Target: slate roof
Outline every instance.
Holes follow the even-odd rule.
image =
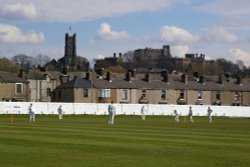
[[[92,86],[91,81],[81,78],[77,77],[74,78],[74,79],[58,87],[60,89],[76,88],[91,88]]]
[[[49,71],[41,72],[40,70],[34,69],[36,70],[29,70],[29,71],[26,77],[28,79],[41,80],[45,80],[45,76],[48,75],[53,79],[59,81],[60,81],[60,76],[63,74],[59,71]],[[73,79],[73,78],[77,76],[77,77],[81,77],[80,78],[84,76],[84,73],[82,72],[70,72],[66,75],[70,75],[68,76]]]
[[[156,76],[152,76],[149,82],[145,81],[143,75],[137,76],[129,82],[124,78],[126,77],[121,78],[113,77],[113,74],[111,81],[109,81],[104,78],[94,78],[90,81],[86,79],[82,78],[76,78],[65,84],[57,88],[65,89],[66,88],[89,88],[94,87],[98,89],[150,89],[154,90],[161,89],[187,90],[216,91],[216,90],[221,91],[249,91],[250,93],[250,81],[245,81],[241,83],[243,84],[237,84],[234,80],[230,80],[229,82],[224,81],[223,83],[219,83],[215,80],[211,80],[212,76],[207,82],[205,77],[204,79],[204,83],[201,83],[197,81],[191,77],[188,78],[188,82],[186,83],[181,82],[178,76],[169,76],[169,80],[168,82],[164,82],[162,76],[161,78],[159,74]],[[217,77],[213,77],[217,80],[219,78]]]
[[[0,71],[0,83],[28,83],[28,81],[17,76],[17,75],[9,73],[10,72],[6,72]]]

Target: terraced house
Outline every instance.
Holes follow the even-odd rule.
[[[28,87],[29,83],[28,81],[8,72],[4,72],[0,71],[0,100],[3,101],[21,101],[23,102],[28,101]]]
[[[231,78],[226,78],[222,76],[187,76],[186,74],[178,75],[169,75],[165,72],[158,74],[153,74],[149,73],[143,74],[134,74],[130,72],[124,75],[118,74],[112,74],[111,72],[107,72],[106,76],[96,76],[96,74],[88,72],[83,78],[76,77],[72,80],[56,88],[53,92],[53,96],[52,101],[59,102],[68,102],[91,103],[106,103],[111,101],[111,100],[117,103],[132,103],[169,104],[216,105],[250,105],[250,82],[247,80],[243,80],[239,77],[235,79]]]

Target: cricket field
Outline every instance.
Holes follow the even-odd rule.
[[[180,123],[175,123],[173,117],[169,116],[147,116],[145,121],[141,121],[140,116],[131,116],[119,115],[115,117],[115,125],[107,125],[107,116],[81,115],[66,115],[63,120],[59,120],[57,115],[36,115],[36,123],[28,123],[28,115],[0,115],[0,166],[5,167],[108,167],[190,167],[250,167],[250,119],[244,118],[213,117],[213,123],[210,124],[207,117],[194,117],[194,123],[190,123],[186,117],[180,117]]]

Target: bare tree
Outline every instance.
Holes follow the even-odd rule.
[[[237,60],[236,62],[236,66],[237,64],[242,72],[243,71],[245,67],[244,62],[241,60]]]
[[[125,53],[124,53],[122,57],[123,57],[123,61],[124,65],[127,69],[130,69],[135,68],[136,63],[137,63],[135,59],[134,58],[134,51],[129,51]]]
[[[28,71],[33,61],[33,57],[30,57],[24,54],[21,54],[17,55],[13,57],[12,56],[12,61],[14,64],[18,64],[20,67],[26,71]]]
[[[39,66],[43,66],[47,63],[51,61],[51,58],[45,55],[39,54],[38,55],[38,56],[33,59],[32,65],[33,65],[37,67]]]

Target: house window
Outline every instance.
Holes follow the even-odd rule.
[[[83,97],[88,97],[89,94],[88,89],[83,89]]]
[[[203,97],[203,92],[199,91],[198,93],[197,91],[197,96],[198,100],[201,100]]]
[[[166,100],[166,90],[161,90],[161,98],[162,100]]]
[[[122,89],[122,100],[127,100],[128,98],[128,90],[124,89],[123,91]]]
[[[23,92],[23,84],[21,83],[16,83],[15,92],[17,94],[22,94]]]
[[[238,101],[240,97],[240,96],[239,92],[234,92],[234,101]]]
[[[221,100],[221,92],[220,91],[216,91],[216,100]]]
[[[100,89],[99,92],[99,97],[102,98],[110,98],[110,89]]]
[[[184,99],[185,94],[184,90],[180,90],[179,100],[180,99]]]

